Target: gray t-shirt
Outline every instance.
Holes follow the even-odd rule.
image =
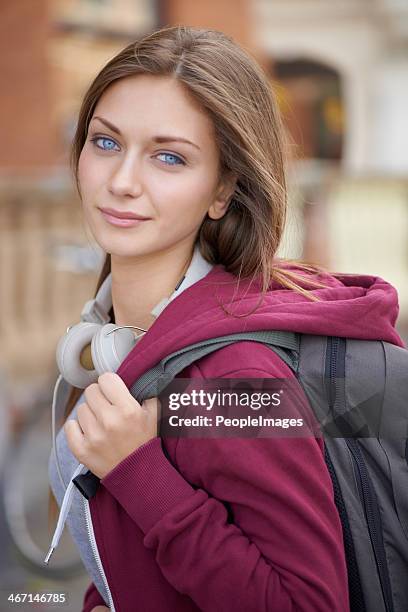
[[[84,498],[78,489],[75,487],[71,508],[66,521],[70,533],[77,547],[83,563],[87,571],[106,604],[109,608],[109,601],[105,586],[94,556],[87,531],[84,503]],[[56,437],[56,441],[61,472],[66,486],[70,481],[72,476],[79,463],[70,450],[68,446],[63,426]],[[64,490],[58,474],[56,464],[53,453],[51,452],[48,465],[48,470],[50,486],[58,503],[59,507],[61,507],[65,491]],[[84,401],[84,393],[83,393],[68,418],[72,419],[76,418],[76,414],[77,406]]]

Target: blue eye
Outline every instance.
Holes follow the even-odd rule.
[[[181,163],[175,163],[177,164],[165,162],[166,164],[171,166],[178,165],[185,165],[185,162],[178,156],[174,154],[168,153],[161,153],[157,156],[162,155],[172,158],[179,161]]]
[[[107,137],[101,136],[95,136],[89,139],[96,147],[104,151],[119,150],[114,148],[118,144],[112,139]],[[166,157],[174,161],[165,161],[164,164],[171,166],[181,165],[185,165],[184,160],[177,155],[165,152],[157,155],[167,156]],[[98,144],[97,145],[98,141],[102,141],[102,145]]]
[[[107,151],[113,150],[113,148],[116,144],[115,141],[109,138],[96,136],[90,139],[95,145],[96,146],[101,149]],[[97,142],[99,141],[103,141],[103,145],[101,147]],[[105,143],[108,143],[106,147]]]

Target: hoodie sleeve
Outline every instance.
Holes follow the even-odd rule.
[[[88,587],[85,593],[83,603],[82,612],[91,612],[97,606],[102,606],[100,605],[107,606],[93,582],[91,582]]]
[[[201,610],[208,612],[218,609],[228,612],[239,610],[247,612],[328,612],[345,612],[349,611],[347,579],[341,525],[333,499],[333,490],[322,452],[322,442],[313,437],[287,438],[246,438],[178,439],[176,456],[179,472],[165,457],[160,438],[153,439],[138,449],[117,466],[101,481],[144,532],[144,545],[155,552],[155,559],[169,583],[180,592],[189,595]],[[276,355],[269,351],[274,366],[266,370],[249,367],[225,373],[223,377],[236,378],[290,377],[292,372]],[[196,378],[212,375],[193,366],[190,376]],[[196,473],[201,474],[200,480],[192,481]]]

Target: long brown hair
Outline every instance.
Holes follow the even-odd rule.
[[[197,239],[203,257],[211,263],[223,265],[227,271],[239,278],[261,279],[262,297],[273,279],[282,286],[301,293],[315,302],[319,298],[297,283],[305,280],[311,288],[327,286],[311,277],[328,270],[315,264],[275,257],[285,226],[287,211],[287,191],[285,174],[286,156],[285,134],[276,101],[267,77],[256,61],[226,34],[212,29],[202,29],[179,25],[162,28],[127,46],[105,65],[88,88],[82,103],[71,152],[71,166],[79,194],[78,161],[87,136],[88,127],[98,100],[112,83],[122,78],[142,74],[169,76],[180,82],[212,120],[220,153],[219,175],[231,170],[238,178],[227,212],[220,220],[214,220],[207,216],[200,227]],[[65,418],[69,415],[84,390],[73,387],[66,405]],[[105,260],[96,285],[95,294],[111,269],[110,254],[106,254]],[[56,517],[57,505],[51,492],[49,508],[50,523]],[[295,263],[300,272],[286,269],[288,263]],[[114,323],[114,314],[112,310],[111,319]]]

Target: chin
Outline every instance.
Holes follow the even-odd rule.
[[[121,255],[131,254],[135,249],[135,236],[131,234],[131,228],[124,229],[104,227],[99,223],[87,223],[94,239],[100,247],[102,249],[106,252]]]
[[[97,240],[99,245],[105,252],[117,257],[124,258],[132,258],[144,256],[154,252],[158,249],[156,245],[144,245],[140,239],[135,239],[135,237],[128,236],[125,238],[121,236],[117,237],[114,239],[107,237],[105,234],[104,237],[99,236]]]
[[[134,240],[132,245],[126,241],[102,240],[104,241],[98,241],[98,243],[103,250],[108,253],[114,256],[121,257],[127,257],[132,258],[144,254],[143,249],[135,248]]]

